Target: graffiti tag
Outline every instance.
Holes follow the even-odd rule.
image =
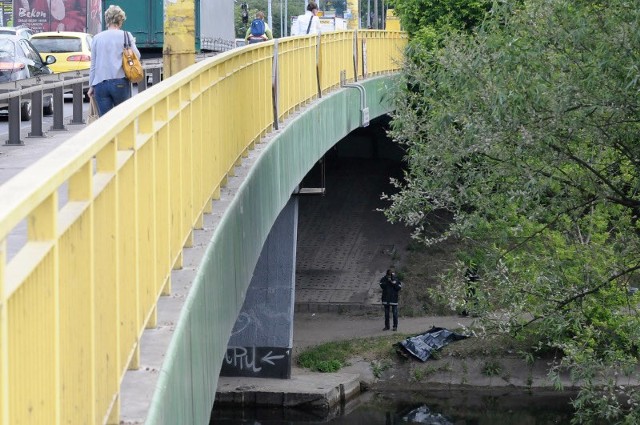
[[[279,360],[284,358],[284,355],[273,355],[273,351],[270,351],[261,358],[259,360],[256,351],[256,347],[247,348],[245,347],[228,347],[225,357],[226,364],[235,368],[242,370],[248,370],[256,373],[261,371],[262,367],[258,363],[266,363],[271,365],[275,365],[274,360]]]

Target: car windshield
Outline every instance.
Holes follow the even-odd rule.
[[[79,52],[82,50],[80,38],[58,37],[47,37],[45,38],[32,38],[31,41],[34,46],[41,52],[54,53],[58,53]]]

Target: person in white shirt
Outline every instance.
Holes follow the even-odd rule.
[[[316,15],[318,11],[318,7],[316,3],[312,2],[308,3],[306,14],[298,16],[296,22],[292,25],[291,32],[291,36],[310,34],[320,34],[320,23],[319,19]]]

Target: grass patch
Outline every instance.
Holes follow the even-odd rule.
[[[365,338],[325,343],[308,349],[300,353],[297,360],[299,366],[315,371],[322,372],[334,372],[339,370],[348,364],[349,359],[356,357],[361,357],[370,362],[377,362],[383,360],[388,360],[396,356],[393,344],[409,335],[395,334],[390,336]]]
[[[382,377],[383,372],[391,368],[392,364],[390,360],[386,360],[380,361],[376,360],[371,362],[371,366],[372,372],[375,377],[379,379]]]
[[[502,366],[498,360],[494,359],[488,359],[484,364],[482,368],[482,373],[487,376],[491,377],[496,376],[500,374],[502,370]]]

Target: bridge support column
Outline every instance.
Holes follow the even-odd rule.
[[[180,71],[195,63],[195,24],[196,20],[195,15],[195,0],[164,0],[164,9],[165,13],[164,24],[163,67],[164,79],[176,74]]]
[[[220,376],[241,376],[289,379],[291,375],[291,358],[292,354],[296,251],[298,214],[297,198],[291,198],[276,220],[263,247],[252,277],[243,306],[236,322],[230,338]]]

